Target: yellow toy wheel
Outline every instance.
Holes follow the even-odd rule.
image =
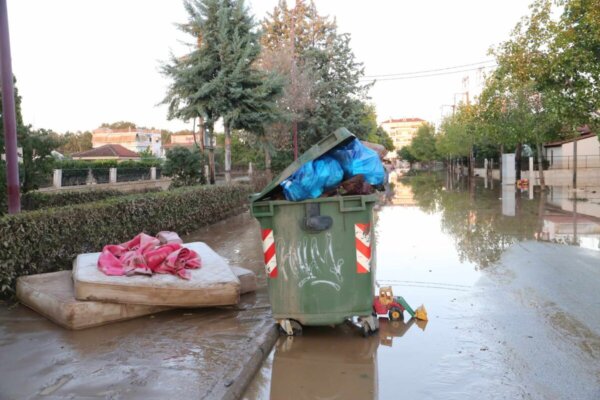
[[[403,317],[402,310],[397,307],[392,307],[389,312],[388,315],[388,316],[391,321],[397,321],[403,319]]]

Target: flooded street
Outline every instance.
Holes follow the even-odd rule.
[[[550,187],[546,196],[540,198],[539,190],[517,190],[480,179],[471,187],[464,181],[450,182],[442,176],[420,175],[397,182],[389,194],[387,204],[377,212],[377,283],[392,286],[395,294],[403,296],[413,308],[424,303],[429,313],[429,323],[416,323],[405,314],[405,321],[391,322],[382,319],[379,333],[366,339],[348,325],[330,329],[305,327],[302,337],[280,337],[275,348],[245,393],[244,399],[395,399],[399,398],[456,399],[509,399],[600,398],[600,248],[600,188],[580,188],[575,192],[565,187]]]
[[[377,264],[376,279],[380,285],[393,286],[394,294],[403,296],[413,308],[425,304],[430,318],[427,324],[407,319],[394,322],[381,319],[379,332],[365,339],[354,326],[305,327],[302,336],[289,338],[281,336],[242,397],[246,399],[529,399],[600,399],[600,189],[587,187],[574,191],[564,187],[551,187],[542,199],[538,192],[502,190],[498,183],[479,179],[474,186],[426,174],[398,181],[376,215]],[[0,364],[0,399],[141,398],[145,399],[223,397],[227,388],[239,387],[240,394],[252,375],[242,375],[252,358],[257,366],[268,351],[259,347],[257,338],[273,330],[258,223],[247,212],[203,228],[183,238],[186,242],[204,241],[231,263],[257,272],[260,289],[242,297],[240,306],[217,309],[179,309],[82,331],[67,331],[21,305],[0,307],[0,353],[6,362]]]

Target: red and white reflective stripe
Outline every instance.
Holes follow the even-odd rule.
[[[272,229],[262,229],[262,241],[264,256],[264,261],[267,275],[271,278],[277,278],[277,270],[276,257],[274,237]]]
[[[369,224],[355,224],[355,239],[356,249],[357,269],[357,273],[362,274],[370,272],[371,268],[370,261],[371,263],[371,237],[370,233]]]

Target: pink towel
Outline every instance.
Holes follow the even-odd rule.
[[[103,249],[98,260],[98,268],[107,275],[129,275],[138,274],[151,275],[155,273],[166,273],[176,275],[184,279],[190,279],[191,275],[188,269],[197,269],[202,265],[199,255],[195,252],[186,248],[175,242],[160,245],[160,239],[141,233],[129,241],[118,245],[106,245]]]

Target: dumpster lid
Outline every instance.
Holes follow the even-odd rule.
[[[295,172],[303,165],[307,162],[314,160],[318,158],[337,146],[349,142],[355,138],[353,134],[345,128],[339,128],[333,133],[325,137],[301,155],[274,179],[259,193],[251,196],[251,202],[263,200],[279,191],[282,191],[280,184]]]

